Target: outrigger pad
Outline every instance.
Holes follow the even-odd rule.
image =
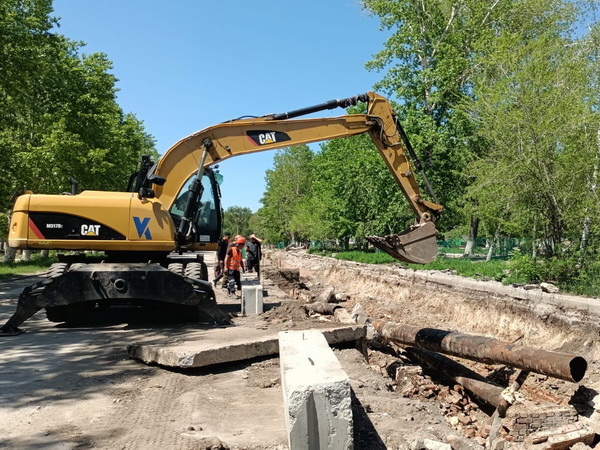
[[[383,237],[377,236],[367,236],[366,240],[376,247],[387,253],[394,258],[408,263],[425,264],[432,262],[438,256],[438,250],[436,237],[438,233],[433,222],[428,222],[421,225],[417,225],[402,233],[389,235]]]

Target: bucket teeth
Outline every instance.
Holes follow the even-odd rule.
[[[400,234],[394,234],[381,237],[379,236],[366,236],[367,241],[376,247],[387,253],[394,258],[407,263],[424,264],[432,262],[438,256],[438,250],[436,238],[438,233],[433,222],[428,222],[421,225],[417,225]]]

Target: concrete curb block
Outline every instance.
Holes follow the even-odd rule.
[[[317,330],[308,330],[304,331],[285,331],[279,333],[281,380],[287,429],[290,449],[353,449],[353,420],[351,404],[351,389],[349,380],[322,333]]]

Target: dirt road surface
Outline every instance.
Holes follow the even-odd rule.
[[[127,345],[194,341],[219,330],[199,324],[162,323],[155,318],[135,319],[127,309],[118,309],[106,315],[100,312],[94,323],[77,328],[48,322],[42,310],[22,326],[27,332],[16,337],[0,337],[0,449],[76,449],[95,448],[118,449],[287,449],[278,358],[268,357],[200,369],[181,371],[146,365],[127,356]],[[420,383],[403,386],[389,378],[388,369],[395,356],[375,351],[371,352],[369,364],[354,347],[334,350],[350,379],[354,393],[355,449],[414,449],[425,439],[454,443],[454,448],[480,448],[484,440],[478,433],[490,415],[473,404],[468,408],[471,420],[479,420],[481,426],[458,427],[449,420],[448,413],[434,397],[454,394],[448,389],[431,387],[431,378],[422,378],[417,367],[409,373],[420,377]],[[278,316],[280,305],[293,305],[291,294],[264,280],[266,314],[256,317],[233,317],[237,327],[291,329],[305,320],[323,322],[331,319],[293,317],[293,308]],[[34,277],[0,283],[0,322],[4,323],[14,311],[18,294]],[[350,309],[359,297],[366,304],[373,286],[349,286],[346,281],[338,290],[353,291],[353,300],[346,306]],[[229,312],[237,311],[239,305],[217,287],[218,302]],[[566,402],[578,385],[561,383],[553,392],[564,391]],[[311,273],[310,278],[315,284],[332,282]],[[589,382],[595,383],[600,376],[594,365]],[[421,310],[421,316],[437,318],[430,310]],[[355,295],[363,289],[364,296]]]

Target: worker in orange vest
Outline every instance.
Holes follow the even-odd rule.
[[[223,257],[223,269],[222,286],[220,286],[224,289],[228,289],[228,269],[224,261],[228,252],[230,251],[231,247],[235,245],[235,241],[243,236],[236,234],[233,239],[233,240],[228,239],[224,250],[222,251],[224,252]],[[229,237],[231,236],[229,233]]]
[[[241,271],[245,270],[243,261],[242,250],[246,243],[246,239],[241,236],[235,239],[232,245],[228,248],[224,263],[228,273],[228,295],[231,296],[236,294],[236,288],[241,291]]]

